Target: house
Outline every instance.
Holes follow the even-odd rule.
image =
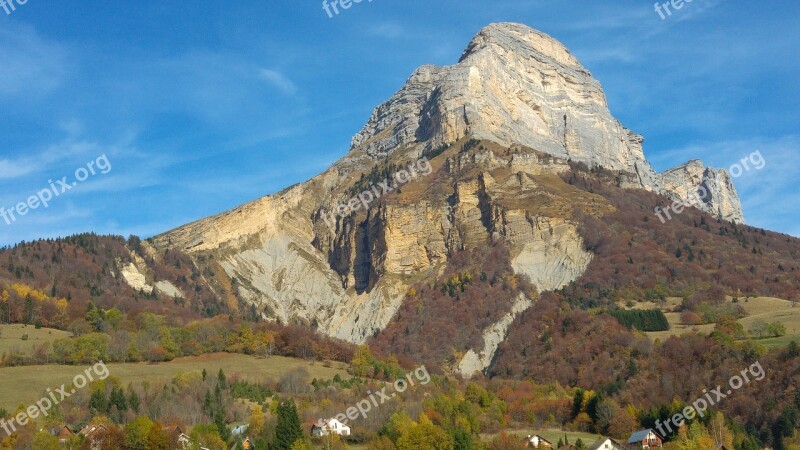
[[[334,418],[331,418],[326,420],[320,419],[312,426],[311,431],[312,436],[316,437],[325,436],[331,434],[335,434],[341,436],[349,436],[351,433],[351,428],[347,425]]]
[[[104,434],[108,432],[108,428],[103,424],[97,425],[88,425],[79,431],[77,434],[83,437],[89,444],[89,448],[92,450],[101,450],[100,445],[100,439]]]
[[[167,435],[169,440],[177,444],[179,446],[176,448],[188,448],[190,445],[190,440],[189,436],[185,434],[183,430],[179,425],[175,424],[170,424],[172,425],[162,426],[162,431]]]
[[[526,446],[529,447],[543,449],[553,449],[553,444],[537,434],[533,436],[529,435],[523,440],[526,442]]]
[[[659,447],[659,448],[663,446],[663,440],[651,429],[645,429],[633,433],[627,441],[627,447],[632,450],[641,449],[646,449]]]
[[[179,435],[184,433],[184,430],[179,426],[181,425],[173,424],[166,426],[162,426],[162,430],[169,434]]]
[[[81,429],[78,434],[84,437],[89,437],[103,431],[107,431],[107,427],[103,424],[97,425],[88,425]]]
[[[74,434],[70,428],[66,425],[62,426],[64,427],[51,429],[51,435],[52,435],[59,439],[60,444],[64,444],[74,436]]]
[[[595,443],[590,446],[588,450],[626,450],[626,446],[619,442],[610,438],[605,437],[598,439]]]
[[[232,428],[231,433],[232,436],[236,437],[244,435],[244,434],[247,430],[249,428],[249,424],[242,424],[244,425],[239,425]]]
[[[182,434],[183,432],[182,428],[179,425],[175,424],[174,424],[166,426],[162,426],[162,430],[166,432],[168,434]]]
[[[254,445],[250,439],[249,436],[242,441],[242,447],[246,450],[250,450],[254,449]],[[231,450],[235,450],[236,449],[238,444],[234,444],[231,448]]]
[[[191,444],[191,438],[187,435],[185,433],[181,433],[178,437],[177,439],[177,443],[179,446],[179,448],[186,449],[190,448]]]

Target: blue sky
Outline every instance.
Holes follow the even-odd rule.
[[[624,125],[645,136],[645,153],[659,172],[698,157],[711,166],[727,168],[758,149],[768,162],[762,170],[747,172],[735,180],[749,224],[800,236],[797,150],[800,146],[800,22],[800,3],[793,1],[694,0],[663,21],[650,1],[588,2],[584,0],[564,1],[366,0],[330,19],[318,0],[210,2],[144,1],[135,2],[30,0],[8,16],[0,8],[0,206],[11,207],[66,175],[71,180],[76,169],[105,154],[113,170],[97,174],[9,225],[0,218],[0,245],[85,231],[149,236],[274,192],[315,175],[346,153],[351,136],[365,123],[374,107],[398,90],[414,69],[422,64],[453,65],[472,36],[484,25],[500,21],[522,22],[548,33],[567,45],[603,84],[613,113]]]

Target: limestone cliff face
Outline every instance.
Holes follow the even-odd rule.
[[[307,324],[329,335],[360,343],[384,329],[403,302],[410,286],[418,281],[432,282],[456,252],[500,241],[510,245],[512,267],[517,274],[527,276],[540,292],[559,288],[579,278],[591,260],[572,220],[576,211],[601,216],[613,209],[604,198],[573,187],[558,176],[569,169],[569,159],[616,171],[626,187],[656,191],[679,200],[703,185],[714,193],[701,207],[723,219],[741,220],[741,209],[728,173],[691,165],[658,175],[644,158],[641,136],[626,129],[609,113],[602,87],[563,45],[544,34],[519,24],[497,24],[484,28],[470,43],[458,63],[448,67],[423,66],[414,73],[403,88],[374,111],[366,126],[353,138],[350,152],[326,171],[307,182],[155,237],[155,247],[187,250],[199,261],[214,261],[239,299],[257,310],[265,319]],[[430,154],[431,172],[382,197],[364,209],[339,217],[329,213],[363,189],[354,187],[369,173],[406,164]],[[484,331],[484,347],[469,351],[457,369],[466,374],[487,368],[510,323],[535,298],[520,298],[499,322]],[[141,281],[131,272],[134,283]]]
[[[512,261],[512,266],[516,272],[527,275],[534,284],[542,291],[548,291],[560,289],[581,276],[593,258],[583,247],[583,242],[574,226],[567,222],[558,219],[538,217],[533,219],[526,217],[525,221],[530,225],[525,230],[526,236],[520,239],[524,244],[521,251]]]
[[[725,170],[718,170],[711,168],[706,168],[701,161],[695,160],[687,162],[683,165],[658,175],[659,181],[664,191],[670,198],[690,204],[713,215],[729,221],[743,224],[744,220],[741,204],[729,173]]]
[[[658,176],[645,158],[642,146],[644,138],[622,126],[611,114],[601,85],[562,44],[545,34],[520,24],[500,23],[485,27],[472,39],[458,63],[448,67],[422,66],[410,77],[405,86],[387,101],[376,108],[367,124],[352,140],[352,152],[380,156],[408,147],[435,148],[468,136],[508,145],[521,145],[555,156],[623,172],[630,187],[651,190],[681,201],[689,200],[683,195],[699,187],[693,176],[682,178],[671,176],[672,171]],[[718,187],[700,207],[710,213],[727,220],[743,222],[740,203],[730,179],[720,172],[710,169],[702,182]]]
[[[502,23],[486,27],[471,41],[458,63],[447,67],[423,66],[412,75],[405,86],[389,100],[377,108],[367,124],[353,139],[353,149],[364,148],[371,154],[390,153],[400,148],[419,143],[431,148],[455,141],[465,135],[509,145],[518,144],[559,157],[634,173],[639,166],[644,185],[652,182],[652,170],[645,160],[641,145],[641,137],[624,128],[609,112],[605,96],[600,84],[563,45],[547,35],[520,24]]]
[[[131,262],[122,266],[120,259],[117,260],[117,264],[121,266],[120,271],[121,278],[131,287],[138,292],[143,292],[150,295],[154,290],[157,292],[173,298],[185,298],[184,293],[170,282],[165,280],[158,280],[151,284],[147,283],[147,265],[145,260],[140,256],[134,252],[130,252]],[[145,242],[142,246],[149,250],[150,246]]]

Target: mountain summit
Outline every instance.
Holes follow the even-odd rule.
[[[474,37],[456,65],[445,67],[423,66],[414,73],[403,88],[388,101],[376,109],[367,125],[353,138],[353,148],[364,148],[370,155],[391,152],[402,146],[418,143],[433,147],[452,142],[464,136],[490,140],[503,145],[522,145],[551,155],[637,174],[637,166],[648,167],[641,146],[642,138],[623,127],[609,112],[605,96],[600,84],[561,43],[542,33],[520,24],[501,23],[487,26]]]
[[[707,185],[715,186],[701,207],[727,220],[743,222],[740,202],[727,173],[711,169],[701,179],[685,178],[685,182],[695,184],[677,187],[672,182],[665,185],[646,160],[642,148],[643,137],[623,127],[611,114],[601,85],[560,42],[547,35],[522,24],[500,23],[486,26],[471,40],[458,63],[447,67],[423,66],[414,72],[403,88],[374,111],[368,123],[352,140],[352,151],[362,151],[376,157],[413,145],[430,148],[447,144],[465,136],[489,140],[504,145],[522,145],[561,158],[628,173],[634,185],[658,192],[684,203],[687,194]]]
[[[219,280],[213,289],[250,308],[264,319],[307,324],[326,334],[359,343],[372,338],[394,343],[389,337],[403,322],[401,308],[435,285],[456,298],[478,276],[495,290],[489,311],[474,312],[475,306],[458,305],[463,329],[444,344],[452,368],[465,374],[488,369],[511,323],[536,300],[539,293],[560,289],[580,279],[595,258],[598,246],[587,242],[593,221],[606,220],[628,207],[619,198],[637,199],[636,220],[656,220],[651,209],[676,200],[687,203],[701,189],[708,192],[696,206],[716,219],[742,223],[741,206],[729,175],[694,162],[658,175],[643,156],[642,137],[622,126],[610,112],[600,84],[562,44],[547,35],[520,24],[502,23],[486,27],[472,39],[457,64],[445,67],[421,66],[398,92],[374,110],[367,124],[353,137],[351,150],[330,168],[310,181],[155,237],[155,248],[185,250]],[[607,177],[613,184],[602,196],[597,190]],[[391,178],[407,168],[405,180]]]

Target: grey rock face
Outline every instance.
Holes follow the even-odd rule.
[[[638,164],[644,178],[648,178],[652,172],[644,157],[641,137],[623,127],[609,112],[605,96],[600,84],[563,45],[547,35],[520,24],[502,23],[486,27],[471,41],[457,65],[445,67],[423,66],[414,73],[403,88],[385,103],[377,107],[368,123],[353,139],[353,149],[365,145],[368,154],[379,155],[416,143],[435,148],[464,136],[490,140],[506,145],[522,145],[556,156],[606,168],[636,173]]]
[[[722,219],[742,224],[744,220],[741,204],[729,173],[723,169],[719,170],[705,167],[701,161],[694,160],[658,175],[658,181],[664,193],[672,199],[690,204]],[[699,199],[699,202],[688,201],[693,198]]]
[[[657,175],[644,156],[641,136],[625,128],[611,115],[601,85],[562,44],[549,36],[524,25],[511,23],[499,23],[487,26],[472,39],[457,64],[445,67],[422,66],[410,77],[405,86],[387,101],[376,108],[368,122],[352,141],[352,152],[364,152],[373,157],[379,157],[400,149],[415,145],[421,148],[436,148],[465,136],[489,140],[505,145],[521,145],[558,157],[628,173],[627,186],[655,191],[681,201],[689,200],[684,196],[702,183],[717,187],[699,208],[724,219],[743,222],[740,203],[729,177],[712,169],[698,179],[694,176],[678,177],[670,172]]]

